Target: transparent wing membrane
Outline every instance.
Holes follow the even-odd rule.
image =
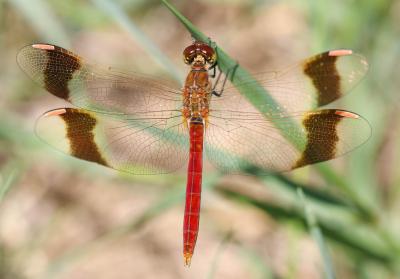
[[[91,110],[107,112],[118,112],[127,114],[157,112],[161,111],[165,114],[180,107],[182,98],[180,91],[175,89],[176,84],[163,82],[145,75],[134,73],[128,74],[110,67],[104,67],[88,63],[80,57],[62,48],[48,45],[34,45],[25,47],[18,53],[17,60],[20,66],[34,81],[54,95],[68,101],[78,107]]]
[[[171,172],[180,169],[188,159],[188,140],[186,128],[183,124],[180,114],[166,119],[136,119],[119,115],[102,115],[81,109],[63,108],[47,112],[37,121],[36,132],[40,138],[52,146],[61,151],[81,159],[93,162],[122,171],[137,174],[154,174]]]
[[[355,87],[365,75],[368,70],[368,64],[365,58],[361,55],[348,50],[338,50],[323,53],[310,57],[296,64],[279,71],[267,72],[256,74],[244,79],[239,79],[235,81],[235,86],[231,85],[227,86],[222,97],[213,99],[214,109],[226,109],[225,103],[233,105],[234,110],[241,110],[246,111],[246,107],[242,109],[240,106],[245,98],[237,92],[256,83],[263,87],[270,94],[280,107],[282,111],[289,112],[299,112],[312,110],[330,103],[345,95]],[[265,104],[267,110],[269,104]]]
[[[267,120],[264,116],[256,112],[247,118],[243,118],[243,113],[238,114],[238,117],[234,117],[235,112],[231,112],[231,119],[214,117],[210,117],[206,134],[206,153],[208,158],[220,169],[226,172],[238,172],[250,167],[257,167],[269,171],[286,171],[306,165],[329,160],[343,155],[361,145],[369,138],[371,130],[368,122],[357,114],[340,110],[320,110],[320,111],[292,114]]]
[[[221,97],[213,96],[210,103],[209,114],[206,121],[205,147],[207,158],[219,168],[227,172],[237,172],[247,167],[255,166],[266,170],[283,171],[334,158],[342,155],[362,144],[369,137],[370,128],[367,122],[357,114],[340,110],[327,110],[311,111],[337,99],[349,92],[364,76],[368,68],[365,58],[348,50],[336,50],[315,55],[281,71],[261,73],[241,80],[235,79],[235,86],[227,84]],[[119,170],[137,174],[152,174],[174,171],[186,165],[189,154],[189,136],[182,113],[182,92],[176,84],[145,75],[125,72],[88,63],[77,55],[60,47],[44,44],[24,47],[17,56],[18,63],[28,76],[52,94],[78,107],[53,110],[43,115],[38,121],[37,134],[49,144],[66,153],[81,159],[101,164]],[[271,104],[267,102],[258,104],[258,109],[238,92],[255,83],[261,85],[274,98],[277,113],[269,113]]]

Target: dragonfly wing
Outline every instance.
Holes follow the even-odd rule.
[[[118,112],[128,114],[152,111],[167,111],[177,109],[181,102],[181,92],[175,89],[177,85],[137,73],[127,73],[108,67],[104,67],[87,63],[84,59],[73,53],[60,47],[46,44],[38,44],[25,47],[18,53],[17,60],[24,72],[36,82],[52,94],[81,108],[97,111],[110,112]]]
[[[307,165],[332,159],[342,155],[356,148],[366,141],[370,135],[370,127],[367,121],[355,113],[341,110],[329,109],[312,112],[298,113],[273,117],[268,120],[257,112],[232,112],[228,115],[223,116],[211,111],[208,126],[206,132],[206,144],[205,148],[208,159],[225,172],[238,172],[250,167],[257,167],[269,171],[286,171]]]
[[[73,109],[69,108],[50,111],[40,118],[37,125],[37,134],[49,144],[64,152],[85,160],[95,162],[119,170],[137,174],[148,174],[168,172],[178,169],[186,162],[188,154],[187,140],[185,133],[180,110],[182,105],[181,94],[176,88],[174,84],[147,76],[135,73],[125,73],[109,67],[104,67],[88,63],[76,54],[57,46],[45,44],[38,44],[24,47],[17,56],[18,64],[33,80],[52,94],[82,109]]]
[[[250,77],[235,81],[235,86],[228,86],[221,98],[214,98],[213,102],[218,103],[230,102],[232,98],[238,106],[245,98],[235,91],[245,89],[250,85],[257,83],[265,88],[279,106],[279,111],[286,112],[297,112],[313,110],[318,107],[326,105],[336,100],[344,95],[354,88],[365,75],[368,69],[368,64],[366,60],[362,55],[355,53],[350,50],[333,50],[313,56],[283,70],[274,72],[267,72],[253,75]]]
[[[165,117],[143,119],[131,118],[131,115],[111,114],[98,114],[87,110],[71,108],[62,108],[47,112],[39,118],[36,127],[36,132],[40,138],[57,149],[78,158],[96,163],[119,170],[135,174],[150,174],[167,173],[181,168],[188,161],[188,143],[187,132],[182,120],[182,116],[178,113]]]

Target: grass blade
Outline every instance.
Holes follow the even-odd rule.
[[[324,207],[312,204],[317,208],[316,212],[318,217],[320,228],[326,237],[346,247],[356,255],[362,258],[366,258],[380,263],[389,266],[393,264],[394,256],[396,252],[391,244],[378,232],[373,227],[354,222],[355,218],[351,218],[351,215],[344,220],[340,220],[334,216],[318,214],[323,211]],[[306,230],[306,221],[304,216],[301,212],[302,207],[301,204],[294,202],[277,203],[278,201],[273,203],[230,190],[231,189],[218,189],[222,194],[230,198],[255,207],[263,211],[277,220],[281,222],[292,221],[298,221],[302,228]],[[350,224],[350,220],[354,219]]]
[[[45,42],[51,42],[58,45],[62,45],[66,47],[70,47],[69,37],[61,22],[57,18],[57,17],[52,11],[52,10],[45,1],[41,0],[10,0],[10,3],[14,5],[17,10],[22,13],[29,23],[38,33],[42,37]]]
[[[179,82],[183,83],[183,75],[169,59],[165,55],[139,28],[127,15],[114,1],[104,0],[91,0],[98,8],[102,10],[114,20],[118,25],[129,33],[141,46],[145,51],[147,51],[154,60],[155,61],[166,69],[171,76]]]
[[[3,183],[2,184],[0,188],[0,205],[2,201],[7,193],[11,188],[14,184],[15,180],[17,176],[17,171],[13,170],[7,177]]]
[[[225,52],[213,42],[195,26],[173,6],[166,0],[161,0],[164,5],[178,18],[191,34],[193,38],[210,44],[216,49],[218,58],[218,65],[221,71],[226,74],[235,67],[234,75],[230,77],[231,82],[235,85],[241,94],[268,119],[273,115],[285,113],[282,109],[268,92],[252,78],[250,74]],[[339,177],[332,169],[325,165],[318,165],[317,169],[322,177],[330,184],[332,184],[332,177],[335,177],[334,186],[336,182],[345,193],[350,193],[350,198],[357,208],[370,220],[375,216],[373,206],[367,202],[362,200],[347,182]],[[285,127],[280,127],[278,123],[275,125],[282,135],[294,146],[300,150],[304,150],[307,138],[294,138],[293,134],[303,134],[299,132],[289,133],[289,131],[299,131],[300,127],[292,121],[292,123],[285,123]],[[248,82],[242,83],[243,80]]]
[[[221,242],[213,258],[213,259],[209,272],[208,271],[207,279],[211,279],[215,278],[215,274],[217,269],[218,264],[220,260],[221,255],[225,249],[227,245],[232,239],[232,233],[230,230],[225,236]]]
[[[73,248],[57,259],[50,263],[48,268],[43,278],[51,279],[52,278],[57,278],[71,268],[75,263],[94,252],[99,246],[107,244],[127,234],[135,232],[148,222],[177,204],[184,200],[184,190],[183,192],[184,185],[181,185],[174,190],[169,192],[168,195],[164,195],[160,200],[147,208],[141,215],[127,223],[120,225],[88,242],[78,247]],[[216,175],[214,176],[208,176],[203,179],[203,189],[206,190],[214,186],[219,177]]]
[[[307,204],[305,196],[301,188],[298,188],[297,192],[301,202],[303,204],[305,217],[308,226],[311,234],[318,246],[322,257],[325,274],[327,279],[336,279],[332,262],[331,257],[326,246],[322,232],[318,225],[317,220],[312,210],[308,204]]]
[[[273,279],[281,279],[281,277],[274,273],[274,272],[271,267],[267,265],[263,259],[254,251],[245,247],[241,246],[237,248],[240,249],[240,254],[245,261],[247,261],[248,265],[255,275],[259,275],[257,276],[253,276],[256,278]]]
[[[236,85],[241,94],[255,107],[268,118],[274,115],[285,113],[268,92],[252,78],[252,76],[233,59],[198,29],[185,17],[170,4],[166,0],[162,0],[162,2],[184,25],[195,39],[208,43],[214,47],[217,53],[218,65],[219,69],[226,74],[227,74],[234,69],[234,75],[229,75],[228,77],[233,84]],[[300,140],[288,132],[289,120],[285,125],[285,127],[279,127],[283,124],[274,123],[286,139],[299,149],[303,149],[307,140]],[[300,128],[295,123],[291,123],[292,131],[296,131]],[[300,132],[295,134],[301,134]]]

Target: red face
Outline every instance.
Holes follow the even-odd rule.
[[[199,41],[195,41],[194,43],[184,49],[183,54],[185,63],[191,65],[194,61],[199,55],[203,57],[205,61],[206,62],[211,65],[213,65],[216,61],[216,54],[213,48],[212,48],[208,45],[204,43]]]

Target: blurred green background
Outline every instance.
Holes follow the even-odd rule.
[[[399,98],[400,77],[397,67],[400,60],[400,1],[381,0],[351,1],[312,1],[220,0],[170,1],[178,10],[243,66],[253,72],[278,69],[316,53],[335,48],[350,48],[366,56],[370,64],[370,70],[365,79],[349,95],[329,106],[351,110],[365,117],[374,129],[371,139],[352,153],[335,160],[283,174],[261,177],[223,175],[212,169],[204,173],[201,226],[196,251],[190,269],[184,268],[181,251],[185,172],[159,176],[130,176],[74,159],[59,153],[37,139],[33,131],[35,121],[44,111],[65,105],[29,80],[17,66],[15,58],[20,47],[36,42],[47,42],[68,48],[94,62],[167,78],[182,79],[187,69],[182,60],[181,51],[191,40],[190,35],[178,20],[159,0],[69,0],[1,0],[0,8],[0,278],[12,279],[27,278],[351,278],[400,278],[400,171],[400,122]]]

